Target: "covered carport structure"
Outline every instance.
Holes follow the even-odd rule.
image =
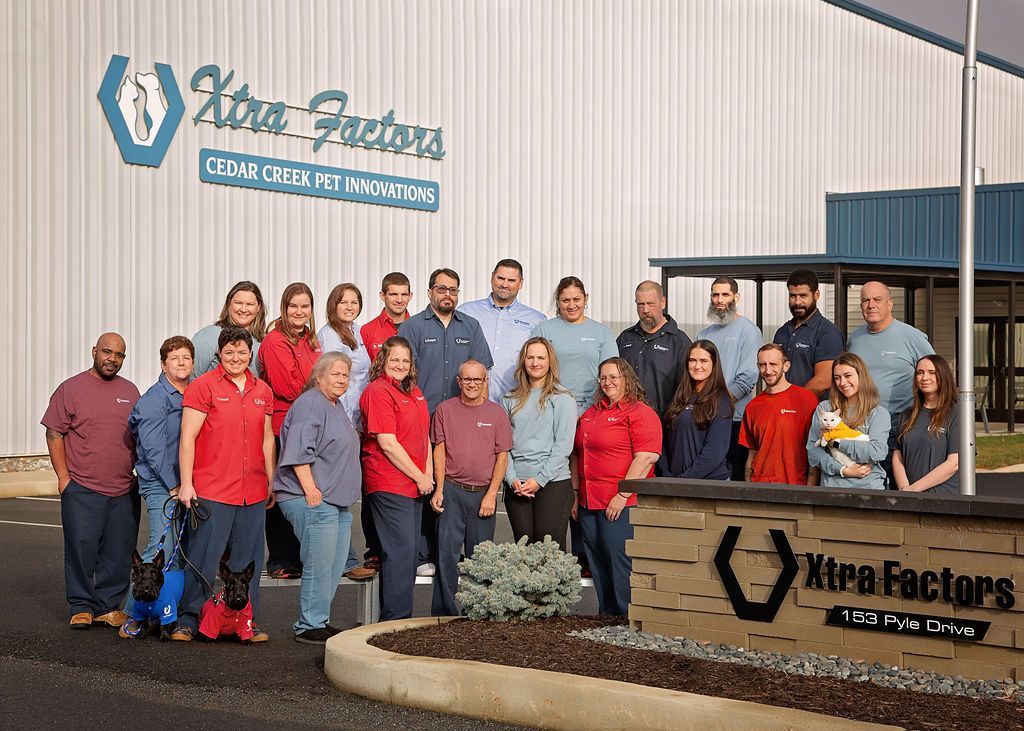
[[[815,271],[821,282],[835,285],[835,324],[847,335],[851,329],[848,320],[848,288],[876,279],[903,291],[904,321],[923,330],[935,344],[940,317],[956,317],[939,306],[938,290],[958,288],[959,187],[826,195],[826,249],[824,254],[670,258],[651,258],[650,265],[661,270],[661,282],[667,293],[669,281],[677,277],[711,278],[724,275],[755,282],[755,320],[763,332],[764,318],[763,283],[785,281],[793,270],[804,267]],[[989,352],[988,378],[978,403],[1006,409],[1008,430],[1014,431],[1018,406],[1024,406],[1024,384],[1017,381],[1024,378],[1024,370],[1017,365],[1023,355],[1018,341],[1024,331],[1024,305],[1019,284],[1024,280],[1024,183],[981,186],[977,187],[975,287],[991,286],[1003,290],[1006,330],[997,343],[998,329],[991,327],[984,343]],[[996,359],[994,348],[1001,347]]]

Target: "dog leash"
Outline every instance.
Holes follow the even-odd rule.
[[[179,552],[184,561],[202,580],[210,592],[210,597],[216,605],[219,601],[215,588],[200,569],[193,564],[182,547],[180,540],[186,524],[190,526],[193,532],[197,530],[201,521],[207,520],[210,516],[209,511],[195,498],[189,508],[184,508],[182,503],[172,496],[164,504],[164,514],[168,519],[168,525],[180,516],[181,522],[181,529],[177,537],[175,548],[175,552]],[[171,502],[170,514],[168,517],[168,506]],[[160,540],[161,545],[163,544],[164,536]],[[167,534],[167,526],[163,533]]]

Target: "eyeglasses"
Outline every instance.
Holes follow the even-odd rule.
[[[483,384],[486,380],[486,378],[476,377],[458,377],[458,380],[462,383],[474,385],[479,385]]]
[[[603,375],[598,378],[599,383],[616,382],[621,381],[621,375]]]
[[[452,296],[458,296],[459,292],[460,291],[458,287],[446,287],[442,285],[437,285],[432,288],[438,294],[449,294]]]

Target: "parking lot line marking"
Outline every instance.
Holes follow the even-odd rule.
[[[29,522],[12,521],[4,520],[0,520],[0,523],[7,524],[29,526],[43,527],[62,528],[62,525],[58,524],[44,524]]]
[[[47,497],[25,496],[17,496],[16,499],[31,500],[43,501],[60,502],[61,499],[58,497]]]

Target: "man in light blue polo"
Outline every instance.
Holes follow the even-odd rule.
[[[736,280],[726,275],[715,279],[712,285],[707,317],[711,323],[697,334],[697,338],[712,341],[719,351],[722,369],[728,389],[735,400],[731,441],[727,459],[732,481],[744,481],[748,448],[739,443],[738,438],[745,408],[754,395],[753,391],[758,379],[757,353],[763,342],[762,332],[753,322],[739,313],[737,308],[740,297]]]
[[[520,302],[517,297],[524,283],[522,265],[514,259],[503,259],[496,264],[492,272],[491,282],[491,294],[485,298],[464,303],[458,307],[459,311],[468,314],[479,322],[494,361],[489,377],[489,399],[500,405],[503,396],[515,387],[514,372],[522,346],[529,338],[533,329],[547,318],[543,313]]]
[[[860,301],[862,316],[866,323],[851,334],[848,340],[848,350],[862,357],[879,392],[880,403],[890,414],[893,425],[889,440],[889,455],[883,464],[891,487],[895,485],[891,465],[891,455],[895,445],[895,430],[899,423],[900,416],[913,402],[914,373],[918,359],[935,352],[926,335],[914,327],[895,319],[893,315],[893,300],[889,286],[877,281],[871,281],[862,285]]]
[[[491,353],[478,321],[471,316],[456,310],[459,295],[460,277],[453,269],[441,268],[432,272],[429,279],[427,308],[408,319],[399,326],[398,335],[405,338],[410,344],[417,374],[417,384],[426,399],[430,416],[442,402],[459,394],[460,390],[457,379],[461,365],[469,360],[479,361],[489,370],[493,365]],[[436,523],[434,510],[424,510],[418,548],[418,562],[417,575],[432,576],[435,570],[436,542]]]

